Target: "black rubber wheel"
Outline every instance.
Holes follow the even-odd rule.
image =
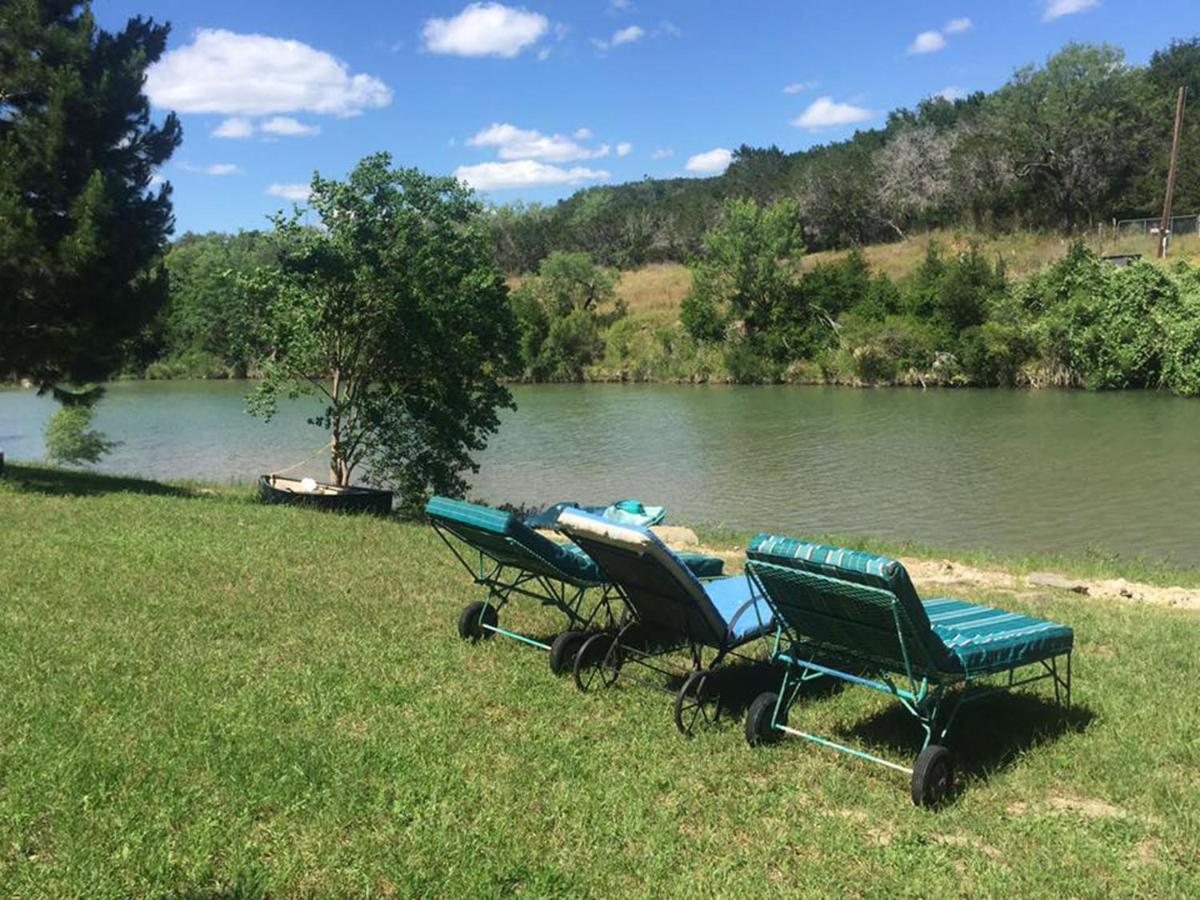
[[[552,641],[549,652],[549,665],[553,674],[560,675],[572,670],[577,653],[587,636],[584,632],[570,630],[559,633]]]
[[[460,614],[458,621],[458,633],[461,638],[476,641],[483,639],[490,639],[494,633],[487,628],[481,627],[485,624],[494,628],[498,623],[498,615],[495,607],[483,601],[477,601],[467,605]]]
[[[607,687],[615,680],[615,674],[611,680],[605,677],[605,666],[614,648],[619,646],[612,635],[601,632],[588,637],[580,646],[576,654],[572,668],[575,683],[580,692],[587,692],[598,684]]]
[[[772,692],[765,692],[756,697],[748,709],[745,724],[745,737],[748,744],[753,747],[778,741],[782,735],[781,731],[772,726],[772,720],[778,700],[778,695]],[[781,708],[777,725],[787,725],[787,708]]]
[[[911,797],[914,804],[920,807],[933,808],[939,805],[951,795],[954,789],[954,762],[952,754],[945,746],[930,744],[920,754],[914,767],[911,784]]]
[[[712,689],[714,677],[710,671],[702,669],[691,673],[677,692],[674,707],[674,718],[677,729],[684,735],[693,736],[698,725],[705,726],[717,722],[720,715],[720,695]]]

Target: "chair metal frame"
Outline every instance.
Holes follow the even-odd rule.
[[[920,752],[946,740],[962,706],[996,694],[1039,681],[1052,680],[1056,703],[1071,707],[1071,650],[1006,666],[994,666],[978,672],[946,670],[917,637],[917,630],[896,594],[889,590],[830,577],[811,571],[750,559],[746,569],[774,614],[777,625],[770,658],[784,668],[769,728],[912,776],[915,768],[787,725],[787,713],[806,682],[828,676],[892,696],[916,719],[925,733]],[[832,597],[889,612],[899,657],[851,649],[860,630],[848,621],[844,631],[846,642],[814,640],[802,632],[804,616],[821,615],[781,597],[780,585],[786,585],[809,599]],[[1039,665],[1037,674],[1017,679],[1017,671]],[[1065,671],[1060,673],[1059,663],[1065,656]],[[826,622],[835,633],[840,626]]]

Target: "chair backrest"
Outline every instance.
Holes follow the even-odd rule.
[[[932,630],[929,619],[902,563],[885,557],[760,533],[752,539],[747,551],[747,569],[760,586],[772,610],[793,641],[801,641],[831,653],[853,657],[894,672],[924,676],[948,672],[947,651]]]
[[[513,514],[485,506],[434,495],[428,502],[424,511],[435,524],[498,563],[580,586],[589,586],[603,583],[605,579],[598,566],[585,556],[567,549],[546,538],[527,526]]]
[[[727,638],[728,626],[713,604],[703,586],[686,565],[649,529],[634,525],[619,524],[578,509],[569,509],[560,513],[558,526],[600,566],[611,582],[619,586],[626,601],[641,623],[672,634],[690,638],[712,646],[723,646]]]

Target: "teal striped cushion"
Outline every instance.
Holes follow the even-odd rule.
[[[747,552],[748,558],[781,565],[797,565],[814,573],[889,591],[899,599],[916,631],[927,629],[929,624],[916,591],[904,566],[899,561],[869,553],[807,542],[790,538],[760,533],[751,540]]]
[[[802,568],[823,576],[884,589],[898,598],[912,623],[911,639],[922,640],[940,670],[970,674],[1004,671],[1068,652],[1073,646],[1073,630],[1066,626],[960,600],[936,599],[922,602],[902,564],[887,557],[759,533],[751,541],[746,555],[752,560]],[[794,625],[803,634],[803,622]]]
[[[925,601],[924,606],[934,632],[967,673],[1002,671],[1069,652],[1073,645],[1073,632],[1070,627],[965,601],[941,598]]]
[[[438,519],[452,527],[456,524],[481,532],[517,542],[530,556],[524,560],[506,559],[508,563],[536,567],[539,561],[548,564],[555,570],[547,573],[554,577],[595,584],[607,584],[607,578],[597,564],[580,548],[573,544],[561,544],[550,540],[530,528],[515,515],[486,506],[434,495],[426,504],[426,514],[431,518]],[[697,578],[714,578],[723,575],[723,559],[696,553],[678,553],[679,558]],[[489,545],[488,550],[496,553],[496,547]]]
[[[440,520],[453,530],[455,525],[514,541],[525,551],[525,559],[509,558],[505,562],[539,570],[548,565],[552,576],[578,582],[602,584],[607,580],[594,561],[576,547],[553,542],[532,530],[512,514],[481,505],[434,495],[426,504],[426,513],[429,517]],[[465,540],[469,540],[469,536],[456,531]],[[494,553],[496,548],[489,545],[489,552]],[[511,553],[520,552],[509,548]]]

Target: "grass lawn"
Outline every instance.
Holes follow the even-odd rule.
[[[966,709],[954,740],[966,786],[955,804],[933,814],[911,806],[905,778],[797,740],[751,751],[736,716],[689,741],[674,733],[668,696],[632,686],[586,695],[550,675],[543,655],[510,641],[463,644],[453,630],[459,608],[478,594],[430,528],[259,505],[244,491],[208,491],[10,466],[0,489],[0,895],[9,896],[501,895],[778,896],[1199,895],[1200,874],[1200,616],[1058,593],[1026,597],[967,596],[1069,623],[1076,629],[1075,709],[1065,718],[1041,692]],[[916,729],[878,694],[817,692],[793,709],[792,724],[858,741],[905,759],[913,752]],[[759,666],[729,672],[728,693],[748,699],[775,679]]]

